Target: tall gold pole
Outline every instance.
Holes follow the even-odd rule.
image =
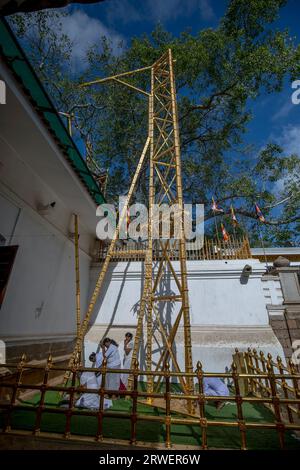
[[[149,283],[149,296],[147,310],[147,340],[146,363],[146,367],[147,371],[151,371],[152,367],[152,343],[153,339],[152,334],[153,334],[152,295],[152,265],[153,251],[152,230],[154,195],[154,165],[153,161],[154,141],[154,125],[153,118],[154,108],[153,110],[154,102],[154,70],[152,66],[151,73],[151,93],[149,99],[149,127],[150,149],[149,174],[149,207],[148,230],[148,244],[149,256],[148,254],[149,266],[145,268],[148,269]],[[149,375],[147,378],[147,389],[148,393],[153,393],[153,376]],[[152,402],[151,398],[147,400],[150,404]]]
[[[74,221],[75,243],[74,242],[75,249],[75,266],[76,288],[76,315],[77,333],[77,337],[78,339],[80,334],[81,318],[80,294],[80,279],[79,256],[79,243],[78,220],[78,215],[74,213]]]
[[[128,206],[148,150],[149,148],[149,204],[148,227],[148,245],[145,251],[145,280],[138,313],[136,334],[133,350],[131,368],[137,360],[146,316],[147,343],[146,350],[146,371],[151,372],[154,361],[152,347],[154,328],[158,330],[162,338],[156,370],[169,368],[168,360],[172,359],[172,366],[177,372],[181,372],[173,347],[181,318],[183,318],[184,342],[184,369],[187,374],[193,373],[187,274],[186,251],[184,225],[184,213],[181,166],[180,146],[172,52],[169,50],[151,66],[151,93],[136,88],[137,91],[149,96],[149,113],[148,138],[129,191],[120,219],[126,216]],[[154,205],[160,207],[166,203],[170,205],[177,204],[175,211],[180,215],[179,222],[173,220],[172,230],[176,229],[178,237],[179,255],[180,260],[178,274],[172,260],[172,244],[173,232],[166,240],[166,235],[154,231]],[[111,257],[115,259],[117,252],[113,250],[120,231],[117,227],[110,245],[84,320],[81,327],[77,343],[71,360],[71,364],[87,330],[92,311],[101,288]],[[154,233],[159,239],[159,267],[153,270],[153,243]],[[185,393],[192,394],[194,387],[192,377],[184,377],[180,382]],[[153,377],[147,376],[147,390],[150,394],[153,390]],[[110,80],[115,80],[119,76],[112,76],[91,83],[103,83]],[[128,381],[129,388],[132,388],[132,373]],[[189,400],[188,408],[191,413],[192,407]],[[125,85],[129,84],[118,79],[119,83]],[[173,325],[174,313],[177,319]],[[127,72],[123,76],[132,74]],[[179,309],[176,314],[175,307]]]
[[[81,350],[83,340],[87,332],[92,313],[106,275],[108,268],[119,234],[122,223],[126,216],[128,207],[143,165],[149,144],[149,138],[147,138],[146,142],[137,167],[136,172],[133,179],[124,205],[120,216],[118,225],[116,229],[107,253],[107,255],[100,272],[85,316],[80,329],[72,355],[69,362],[69,367],[73,366],[77,357]],[[70,374],[68,370],[64,377],[64,383],[66,383]]]
[[[178,124],[175,82],[173,68],[173,62],[171,49],[169,49],[170,82],[172,106],[172,111],[174,135],[176,170],[177,204],[179,204],[179,208],[182,215],[181,219],[180,230],[179,248],[180,252],[181,281],[182,287],[181,293],[182,295],[182,302],[184,325],[185,362],[185,371],[188,373],[193,373],[192,354],[191,333],[189,307],[187,275],[186,254],[186,249],[184,227],[184,212],[182,188],[181,163],[180,150],[180,145]],[[187,381],[189,392],[192,393],[194,388],[193,383],[193,379],[189,378]]]

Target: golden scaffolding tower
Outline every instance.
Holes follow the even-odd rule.
[[[119,252],[115,250],[122,222],[126,218],[129,205],[143,167],[148,163],[149,167],[149,200],[148,223],[148,242],[144,254],[145,275],[142,295],[139,306],[137,325],[132,360],[132,366],[138,358],[144,328],[146,324],[146,371],[153,371],[165,370],[171,360],[174,371],[181,372],[174,350],[174,344],[179,325],[183,322],[185,356],[184,361],[184,372],[193,373],[190,319],[189,309],[184,222],[180,147],[176,95],[172,53],[170,49],[151,66],[101,79],[81,85],[86,86],[112,81],[119,83],[147,96],[149,101],[149,113],[148,136],[119,219],[118,225],[112,239],[85,316],[80,329],[74,351],[71,357],[69,366],[73,366],[81,352],[82,342],[88,329],[91,316],[102,286],[111,258],[115,258]],[[177,239],[166,239],[154,232],[153,221],[153,209],[155,204],[159,206],[166,203],[175,204],[180,215],[179,222],[176,226]],[[125,81],[126,77],[147,70],[151,70],[151,85],[150,92],[141,89]],[[164,347],[157,362],[153,362],[153,332],[156,327],[163,338]],[[163,316],[168,306],[172,306],[176,302],[179,306],[177,316],[168,332],[166,329]],[[160,245],[161,255],[158,266],[154,267],[153,260],[153,234],[160,237],[157,241]],[[193,378],[180,376],[181,387],[188,394],[193,392]],[[179,269],[177,275],[171,256],[173,249],[179,249]],[[154,390],[153,375],[147,375],[147,390],[150,394]],[[166,280],[176,287],[176,292],[165,292],[163,287]],[[129,388],[131,383],[129,376]]]

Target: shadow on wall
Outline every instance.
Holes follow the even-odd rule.
[[[108,289],[111,283],[113,272],[117,265],[117,263],[110,263],[109,269],[107,273],[98,298],[94,307],[89,329],[94,325],[101,307],[106,295]],[[118,294],[118,296],[111,315],[110,320],[102,337],[99,341],[97,348],[98,353],[100,349],[100,344],[105,337],[110,335],[108,334],[110,329],[114,323],[115,318],[119,305],[125,285],[128,269],[130,265],[129,260],[124,270],[121,285]]]
[[[152,346],[152,351],[153,355],[158,356],[158,361],[166,348],[164,337],[170,335],[173,323],[172,320],[172,316],[174,312],[175,305],[175,301],[163,302],[157,303],[157,315],[154,310],[152,313],[153,324],[152,335],[152,340],[154,343]],[[165,276],[164,280],[160,282],[156,293],[158,296],[169,295],[173,295],[177,294],[171,289],[171,276],[169,271],[169,275]],[[140,342],[139,352],[139,362],[142,369],[146,369],[146,351],[147,347],[145,334],[142,334]],[[138,317],[140,306],[140,300],[132,307],[133,315]],[[176,358],[176,344],[174,341],[173,346],[173,353]],[[144,318],[144,326],[147,321],[147,307]],[[157,363],[152,360],[152,365],[155,370]],[[142,279],[144,279],[144,274],[142,271]],[[142,284],[141,293],[142,297],[143,286]],[[172,370],[174,370],[174,364],[172,364]],[[162,327],[165,334],[161,332]],[[157,268],[156,264],[153,269]]]

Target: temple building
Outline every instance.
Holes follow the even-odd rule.
[[[76,330],[74,235],[73,214],[78,214],[80,223],[79,228],[81,315],[85,313],[104,255],[95,234],[96,222],[96,206],[106,201],[87,165],[18,44],[2,22],[0,32],[3,57],[0,67],[0,77],[6,88],[6,104],[1,105],[0,130],[1,144],[0,171],[0,264],[1,269],[0,300],[0,338],[5,344],[7,361],[18,361],[23,352],[30,361],[44,361],[50,351],[57,363],[65,363],[73,349]],[[251,249],[246,238],[226,250],[209,240],[202,248],[189,248],[187,260],[193,357],[195,364],[199,359],[206,370],[222,371],[230,367],[235,349],[244,350],[249,347],[286,358],[291,358],[293,341],[300,339],[300,295],[299,278],[300,248],[267,248],[265,253],[258,249]],[[130,258],[120,261],[111,261],[103,292],[95,308],[85,343],[86,354],[97,348],[100,340],[105,336],[111,336],[121,342],[126,331],[135,332],[138,306],[141,295],[143,275],[143,261]],[[175,348],[179,363],[183,362],[183,332],[180,328]],[[167,314],[166,322],[172,322],[177,312],[175,303]],[[172,292],[172,281],[163,288]],[[266,256],[269,267],[275,265],[266,273]],[[174,260],[174,267],[179,269],[179,261]],[[160,342],[154,335],[153,341]]]
[[[166,199],[178,205],[180,215],[184,213],[179,132],[172,50],[168,48],[153,65],[100,80],[115,80],[149,96],[149,118],[148,135],[126,197],[125,209],[118,212],[119,222],[130,223],[129,206],[144,165],[149,165],[149,210],[147,240],[120,239],[118,224],[111,242],[98,240],[96,231],[101,205],[106,203],[107,173],[102,173],[88,150],[82,155],[61,110],[56,109],[5,20],[0,20],[0,376],[0,448],[19,449],[146,449],[169,448],[176,443],[178,449],[241,448],[299,448],[299,369],[295,360],[300,358],[300,247],[253,248],[246,235],[217,240],[204,236],[185,242],[184,219],[180,219],[178,240],[174,240],[174,213],[171,235],[154,238],[152,230],[154,205],[163,206]],[[122,77],[151,68],[150,92],[131,85]],[[154,167],[159,178],[154,179]]]

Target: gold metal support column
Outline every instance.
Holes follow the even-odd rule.
[[[184,333],[185,355],[185,371],[189,373],[193,372],[192,356],[191,333],[189,307],[187,276],[186,253],[186,249],[184,227],[184,213],[182,187],[181,165],[180,148],[176,96],[172,54],[171,49],[169,49],[170,82],[172,105],[172,112],[174,131],[175,157],[176,161],[176,176],[177,200],[182,216],[181,220],[179,245],[180,255],[181,283],[182,281],[182,303],[184,322]],[[192,379],[187,379],[189,393],[193,393],[194,388]]]
[[[87,312],[82,323],[79,334],[76,341],[75,347],[69,362],[69,367],[73,366],[78,355],[81,349],[81,345],[88,330],[90,319],[108,269],[109,263],[113,254],[116,242],[117,241],[122,223],[127,214],[127,210],[139,176],[144,163],[145,157],[146,156],[149,144],[149,138],[147,138],[146,142],[137,167],[136,172],[132,181],[126,200],[119,218],[119,222],[108,250],[107,255],[100,272],[87,310]],[[64,378],[64,383],[66,383],[70,374],[67,372]]]
[[[175,371],[181,373],[180,364],[175,353],[175,345],[180,325],[183,321],[184,341],[184,372],[190,375],[193,371],[188,290],[183,197],[181,167],[180,145],[172,53],[169,49],[151,66],[87,83],[81,86],[86,86],[114,81],[148,97],[149,101],[149,109],[148,138],[129,191],[127,199],[120,218],[119,225],[127,213],[127,209],[148,150],[149,148],[149,173],[148,239],[145,254],[145,265],[144,285],[140,302],[135,339],[132,357],[131,369],[138,358],[141,345],[145,345],[144,355],[147,374],[147,390],[150,395],[154,387],[154,375],[150,373],[153,366],[155,371],[166,370],[170,367],[170,360]],[[111,259],[115,259],[118,252],[114,248],[120,231],[117,227],[101,271],[85,318],[82,324],[73,359],[87,330],[89,321]],[[123,80],[135,73],[144,72],[151,69],[151,86],[149,92]],[[166,234],[160,231],[165,221],[161,217],[161,211],[167,203],[172,215],[168,221],[172,233]],[[180,376],[180,385],[186,394],[193,394],[194,386],[192,377],[184,377]],[[179,263],[175,264],[172,257],[173,249],[179,254]],[[154,336],[158,346],[158,351],[154,357],[152,346]],[[154,248],[158,250],[155,255],[158,265],[154,269],[153,260]],[[130,390],[133,384],[133,375],[130,373],[128,383]],[[191,403],[188,399],[187,406],[192,413]],[[153,399],[148,396],[148,403],[153,403]],[[146,328],[144,336],[144,323]],[[158,213],[153,213],[158,208]]]
[[[79,243],[78,220],[78,215],[74,213],[74,233],[75,239],[74,243],[75,251],[75,267],[76,289],[76,316],[77,334],[77,338],[78,338],[80,334],[81,321],[81,317],[80,294],[80,279],[79,256]]]
[[[152,228],[153,216],[154,192],[154,165],[153,160],[154,140],[153,113],[154,97],[153,93],[154,77],[154,71],[152,66],[151,71],[151,91],[149,99],[149,134],[150,144],[149,167],[149,200],[148,223],[148,249],[147,264],[146,268],[147,272],[147,280],[148,284],[147,289],[148,300],[147,307],[147,339],[146,362],[146,371],[152,371],[152,353],[153,329],[152,282],[153,250]],[[153,376],[149,375],[147,377],[147,389],[148,393],[153,393]],[[150,404],[152,402],[151,398],[147,400]]]

